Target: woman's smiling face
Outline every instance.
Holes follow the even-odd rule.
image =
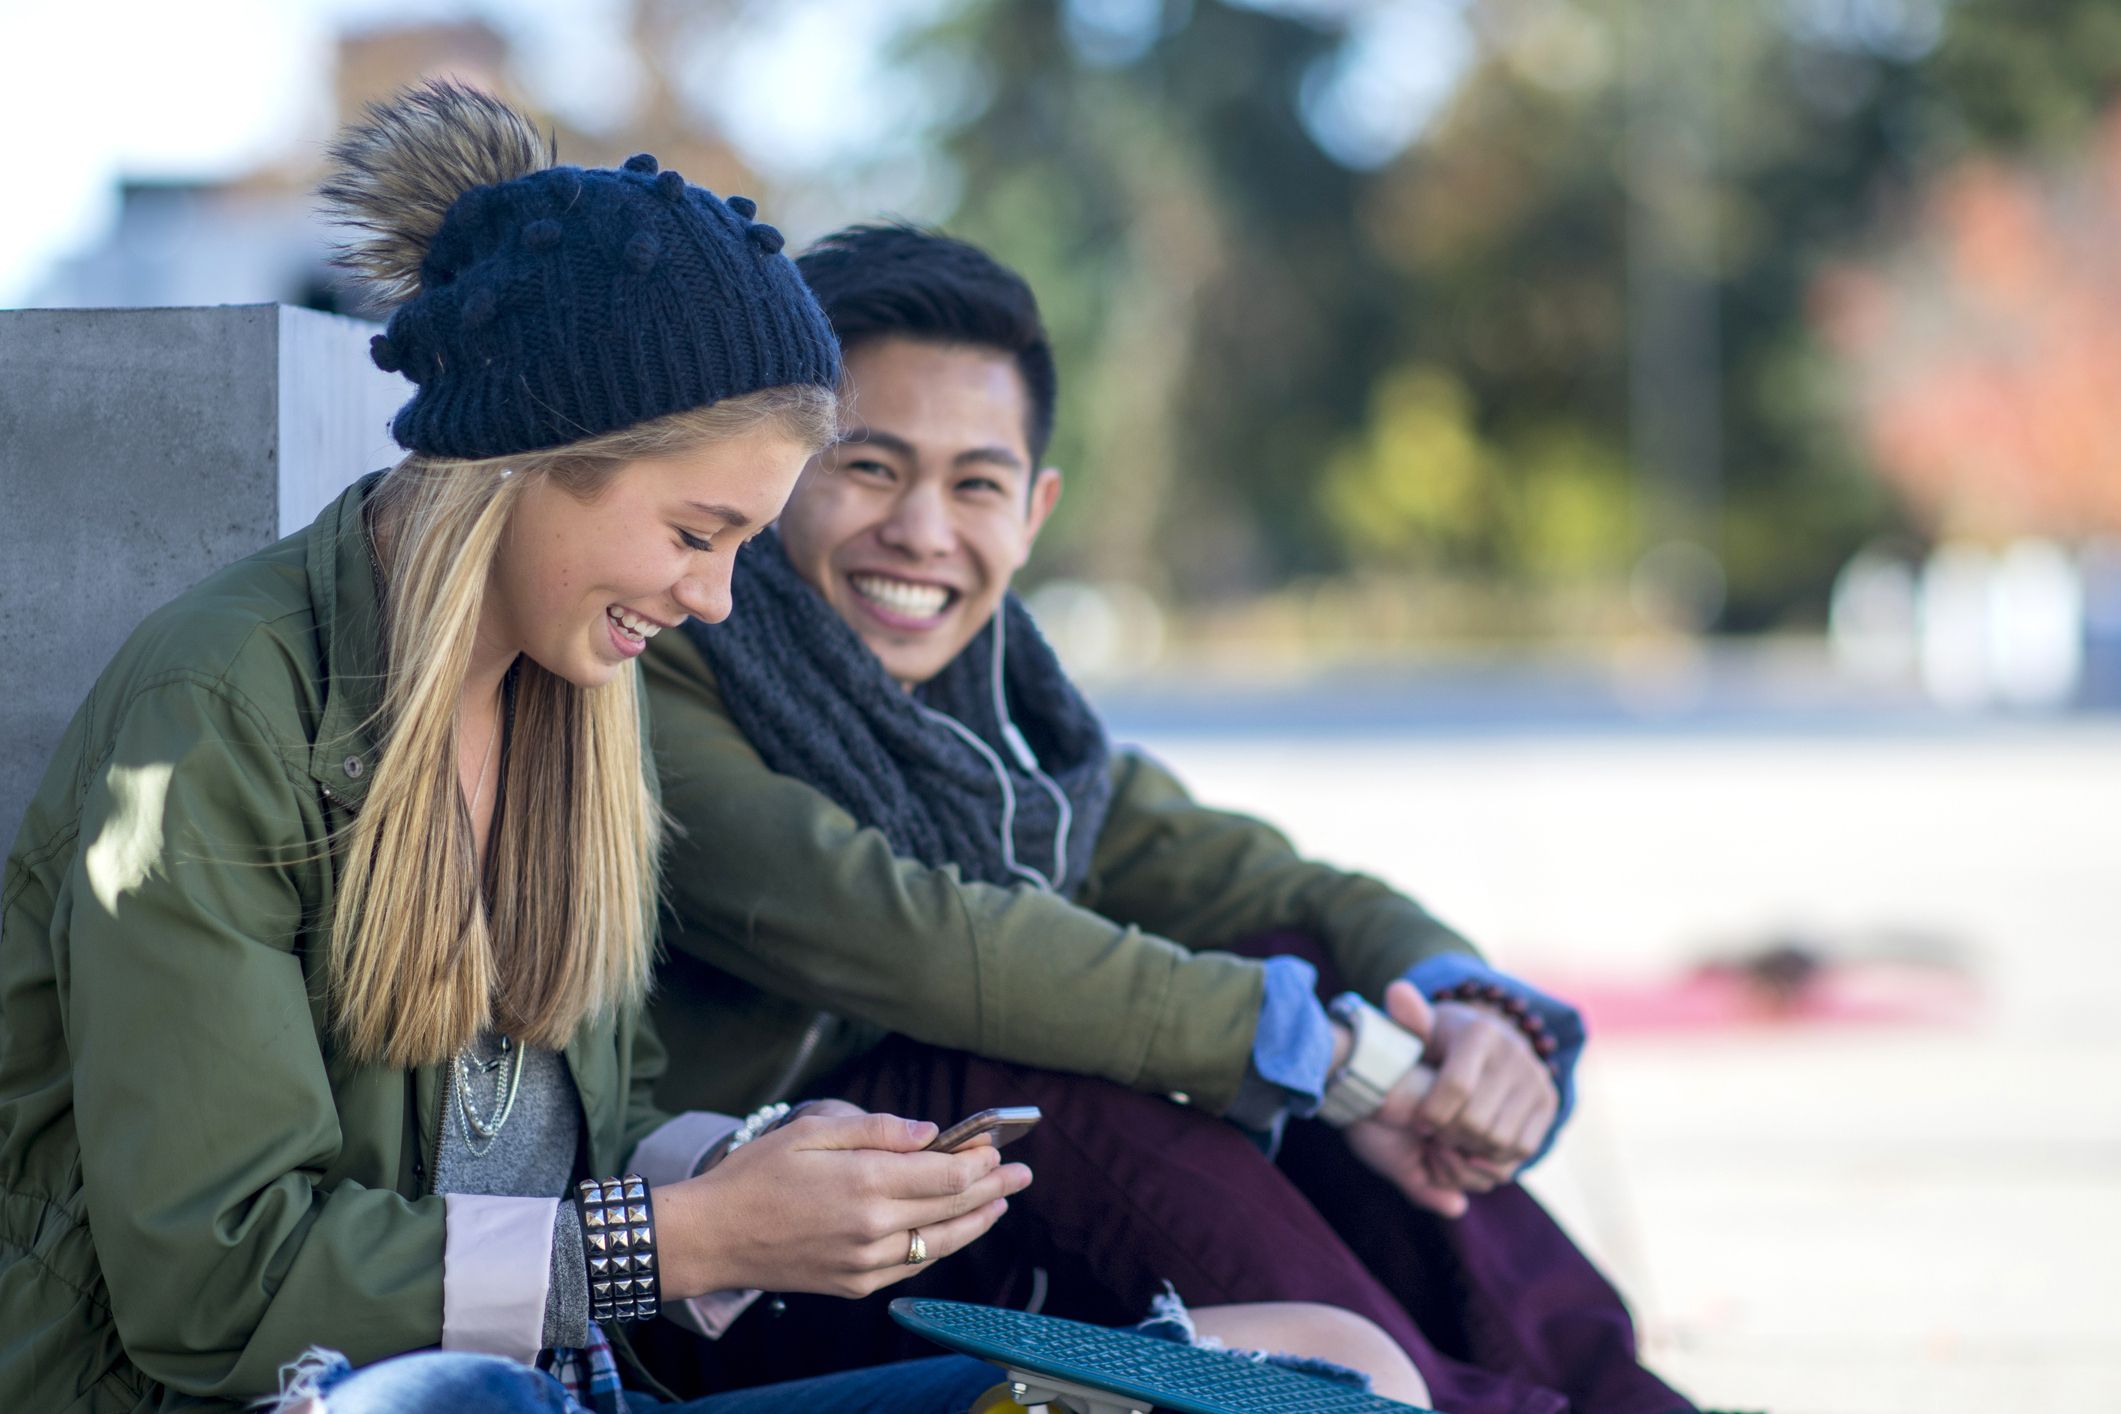
[[[938,674],[990,620],[1060,493],[1060,475],[1054,469],[1034,470],[1027,443],[1027,396],[1013,359],[995,350],[890,337],[857,346],[844,360],[854,395],[841,440],[809,465],[780,519],[780,538],[794,566],[859,634],[893,678],[909,688]]]
[[[477,650],[482,655],[524,653],[561,678],[585,688],[604,685],[645,648],[647,638],[692,616],[718,623],[730,612],[730,574],[736,549],[778,515],[803,469],[808,450],[776,427],[767,425],[680,456],[627,463],[591,498],[583,500],[546,475],[524,487],[493,563]]]

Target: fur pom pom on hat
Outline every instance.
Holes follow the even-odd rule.
[[[372,108],[331,147],[332,174],[319,191],[333,217],[356,232],[337,257],[397,308],[371,350],[378,367],[404,373],[418,389],[392,423],[395,439],[410,450],[437,456],[484,458],[549,448],[771,386],[833,385],[839,380],[838,344],[773,227],[755,221],[756,205],[746,198],[719,199],[640,153],[615,170],[555,166],[553,146],[528,119],[494,98],[457,84],[437,80]]]

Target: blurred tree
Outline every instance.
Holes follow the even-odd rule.
[[[1999,540],[2027,532],[2076,537],[2121,528],[2121,420],[2111,395],[2121,371],[2121,287],[2110,256],[2121,230],[2121,7],[2093,0],[1959,0],[1921,69],[1919,122],[1932,168],[1862,259],[1828,266],[1811,290],[1814,322],[1841,358],[1869,462],[1889,481],[1927,533]]]
[[[1497,517],[1490,502],[1497,488],[1496,455],[1483,441],[1473,422],[1475,408],[1462,382],[1438,368],[1409,366],[1392,371],[1375,385],[1366,434],[1343,448],[1328,465],[1324,488],[1327,513],[1358,562],[1390,564],[1419,557],[1448,564],[1479,563],[1484,530]]]
[[[1655,261],[1683,263],[1707,301],[1697,322],[1716,363],[1707,398],[1667,389],[1664,416],[1703,400],[1704,538],[1721,558],[1729,586],[1720,626],[1738,631],[1820,619],[1834,573],[1857,546],[1899,522],[1850,429],[1848,380],[1805,316],[1818,273],[1905,219],[1927,174],[1976,144],[2076,145],[2121,79],[2121,9],[2107,0],[1745,0],[1687,7],[1694,49],[1669,43],[1674,12],[1649,0],[1467,0],[1461,14],[1472,45],[1451,97],[1404,152],[1367,171],[1341,165],[1315,139],[1319,86],[1383,9],[1459,13],[1439,0],[971,0],[927,40],[976,65],[993,100],[946,138],[965,190],[952,227],[1022,268],[1042,294],[1061,347],[1066,394],[1056,458],[1070,473],[1070,493],[1040,561],[1043,571],[1122,579],[1197,600],[1355,567],[1557,582],[1620,578],[1681,520],[1642,440],[1659,365],[1629,346],[1630,321],[1656,317]],[[1707,96],[1697,122],[1667,100],[1682,81]],[[1696,175],[1673,187],[1674,161]]]
[[[2121,239],[2121,111],[2104,124],[2083,168],[2055,173],[1982,156],[1946,172],[1924,203],[1913,236],[1881,260],[1832,271],[1814,289],[1815,318],[1854,375],[1856,402],[1872,461],[1915,511],[1927,531],[2000,543],[2027,533],[2078,539],[2121,529],[2121,316],[2121,275],[2110,255]]]
[[[1376,271],[1349,219],[1358,178],[1326,160],[1300,127],[1292,99],[1307,64],[1332,49],[1332,34],[1249,9],[1154,0],[1132,6],[1131,33],[1049,0],[973,5],[934,38],[975,55],[994,101],[948,141],[964,175],[965,197],[951,227],[1021,268],[1040,293],[1061,350],[1065,404],[1055,456],[1072,477],[1045,566],[1195,595],[1256,587],[1302,565],[1336,565],[1341,552],[1317,505],[1315,479],[1337,436],[1358,423],[1390,332]],[[1367,314],[1358,286],[1371,275]]]
[[[2073,149],[2086,138],[2101,113],[2121,94],[2121,7],[2108,0],[1958,0],[1924,69],[1934,87],[1935,117],[1979,143],[2017,151],[2040,150],[2052,156]]]

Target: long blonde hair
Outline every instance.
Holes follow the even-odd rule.
[[[483,461],[409,456],[372,493],[369,504],[387,520],[384,740],[365,801],[347,835],[327,972],[340,1044],[356,1059],[404,1066],[446,1060],[487,1026],[552,1049],[564,1046],[584,1019],[641,1002],[650,981],[661,816],[644,773],[636,672],[624,670],[606,686],[583,690],[522,657],[488,867],[482,874],[458,777],[458,711],[490,572],[514,508],[529,482],[548,476],[577,497],[592,499],[627,462],[670,457],[769,425],[814,450],[834,434],[835,396],[820,386],[789,386],[743,395],[551,450]]]

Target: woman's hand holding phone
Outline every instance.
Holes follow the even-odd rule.
[[[1026,1165],[1004,1163],[995,1148],[984,1144],[955,1153],[925,1152],[938,1131],[934,1124],[864,1112],[834,1101],[754,1140],[702,1175],[654,1190],[662,1290],[666,1302],[719,1290],[753,1288],[860,1297],[917,1271],[907,1261],[913,1232],[918,1231],[929,1261],[952,1253],[982,1235],[1007,1209],[1007,1197],[1027,1186],[1032,1177]]]

